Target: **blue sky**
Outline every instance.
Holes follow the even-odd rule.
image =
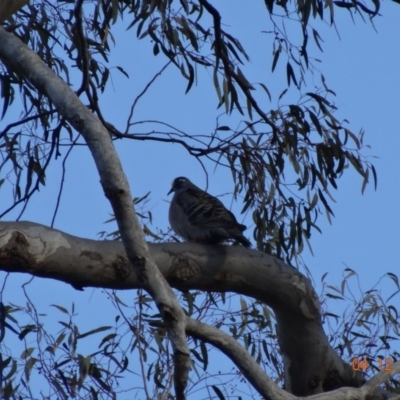
[[[362,290],[370,289],[386,272],[398,273],[398,227],[400,223],[400,212],[397,203],[400,193],[398,154],[400,140],[398,120],[400,99],[400,48],[397,41],[400,36],[400,6],[392,2],[383,2],[381,12],[382,16],[374,19],[375,29],[357,17],[354,24],[347,10],[335,9],[337,31],[325,24],[315,23],[324,41],[322,54],[311,44],[309,52],[321,60],[319,67],[326,79],[329,87],[336,91],[337,119],[346,118],[352,131],[366,130],[364,142],[372,147],[363,154],[378,157],[372,160],[378,172],[378,190],[374,191],[372,183],[361,196],[361,177],[351,170],[340,180],[338,190],[332,193],[337,202],[333,208],[335,215],[332,226],[323,216],[319,221],[323,234],[315,232],[311,239],[314,257],[305,249],[303,257],[312,274],[317,291],[321,289],[320,278],[324,273],[329,272],[327,280],[332,285],[340,284],[344,268],[348,266],[357,272]],[[217,99],[210,74],[200,69],[196,86],[185,96],[186,83],[175,68],[169,67],[150,89],[139,103],[135,111],[134,121],[158,120],[166,122],[190,134],[209,134],[215,129],[217,117],[232,128],[239,126],[240,118],[221,115],[222,111],[216,109]],[[205,176],[200,165],[179,147],[155,142],[124,141],[115,143],[134,196],[141,196],[151,191],[149,207],[153,215],[153,229],[159,227],[165,230],[168,226],[168,193],[172,179],[183,174],[199,186],[205,188]],[[112,225],[103,223],[110,217],[111,209],[102,192],[95,167],[87,148],[79,147],[68,160],[64,192],[55,227],[73,235],[96,239],[99,231],[113,229]],[[116,46],[113,50],[112,64],[121,66],[131,75],[129,81],[115,70],[113,81],[100,101],[106,119],[122,131],[133,100],[165,62],[161,55],[154,57],[147,39],[136,41],[135,29],[127,31],[122,27],[116,31]],[[278,94],[286,87],[286,76],[282,72],[283,58],[271,75],[271,36],[259,32],[271,29],[263,1],[247,2],[246,7],[232,6],[230,0],[219,1],[226,15],[222,18],[228,30],[237,35],[248,52],[252,63],[243,70],[251,82],[266,82],[273,97],[271,103],[264,106],[267,110],[276,106]],[[47,306],[54,303],[68,306],[73,300],[82,315],[82,323],[91,327],[100,325],[103,317],[106,322],[107,297],[102,290],[87,289],[81,294],[61,283],[36,279],[29,287],[33,299],[44,312],[54,313]],[[49,225],[54,211],[60,179],[60,162],[49,172],[47,183],[32,200],[22,219]],[[232,192],[229,172],[209,166],[209,192],[218,195]],[[19,304],[21,300],[20,284],[28,280],[28,276],[14,276],[9,278],[3,299]],[[387,277],[378,286],[384,298],[395,292],[395,287]],[[142,123],[134,126],[131,132],[146,132],[160,127],[152,123]],[[223,196],[223,202],[231,207],[240,221],[241,204],[231,203],[232,196]],[[308,77],[308,91],[320,83],[319,73]],[[95,314],[95,321],[88,320],[86,315],[94,310],[102,310]],[[298,99],[295,91],[288,93],[288,99]],[[12,220],[18,214],[12,213],[6,216],[6,220]],[[296,26],[288,26],[289,31],[296,35]],[[124,28],[131,22],[127,15],[124,22]],[[244,223],[251,227],[251,221],[244,219]],[[8,121],[0,121],[1,129]]]

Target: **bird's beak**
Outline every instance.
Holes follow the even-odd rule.
[[[168,193],[167,195],[170,195],[173,191],[174,193],[174,188],[172,187]]]

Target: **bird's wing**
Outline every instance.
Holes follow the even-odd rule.
[[[217,228],[222,227],[228,229],[243,227],[237,221],[233,213],[226,209],[222,202],[218,199],[199,189],[195,188],[188,188],[185,192],[181,193],[177,200],[179,204],[188,218],[189,222],[195,225],[212,228]]]

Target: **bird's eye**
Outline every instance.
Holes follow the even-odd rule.
[[[175,180],[175,184],[178,185],[184,184],[186,181],[186,179],[184,178],[178,178]]]

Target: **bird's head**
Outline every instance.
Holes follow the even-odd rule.
[[[184,191],[188,188],[194,185],[192,183],[188,178],[184,177],[178,177],[173,180],[171,189],[170,190],[168,193],[168,195],[172,193],[173,192],[177,192]]]

